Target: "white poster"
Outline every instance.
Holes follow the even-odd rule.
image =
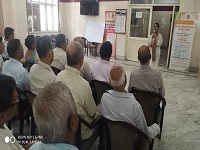
[[[124,34],[126,30],[125,26],[126,28],[126,18],[127,10],[116,10],[116,15],[115,28],[115,32],[118,33],[123,33]]]
[[[182,71],[188,71],[188,67],[189,67],[191,53],[193,41],[195,27],[195,23],[196,17],[194,13],[190,13],[178,12],[176,15],[174,29],[172,44],[171,56],[170,60],[170,64],[169,68],[173,70]]]
[[[142,12],[136,12],[136,18],[142,18]]]

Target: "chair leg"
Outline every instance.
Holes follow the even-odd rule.
[[[33,115],[31,115],[31,135],[35,135],[35,124]]]
[[[154,143],[154,139],[153,139],[150,145],[150,146],[149,150],[153,150]]]
[[[20,133],[23,134],[24,119],[22,118],[20,118]]]
[[[12,120],[8,121],[8,127],[11,131],[11,121]]]

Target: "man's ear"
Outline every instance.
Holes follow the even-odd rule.
[[[79,122],[78,117],[78,115],[76,114],[74,114],[70,116],[69,121],[69,130],[73,132],[74,134],[77,130],[78,126],[78,120]]]

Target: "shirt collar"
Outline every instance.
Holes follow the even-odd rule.
[[[58,50],[66,52],[61,48],[57,47],[53,50]]]
[[[67,65],[65,65],[65,70],[69,70],[75,73],[80,75],[80,71],[79,71],[75,68],[71,67]]]
[[[101,59],[100,62],[106,64],[110,64],[109,61]]]
[[[38,64],[48,69],[48,70],[53,72],[53,71],[49,65],[41,61],[39,61]]]
[[[150,69],[151,68],[149,64],[147,65],[140,65],[140,69]]]
[[[132,98],[133,96],[133,94],[132,93],[128,93],[118,92],[114,90],[113,90],[106,91],[112,95],[119,97],[128,98]]]
[[[14,63],[22,67],[23,67],[23,64],[19,61],[17,59],[11,58],[9,60]]]

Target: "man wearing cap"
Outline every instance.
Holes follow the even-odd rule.
[[[110,90],[103,94],[101,101],[101,104],[99,104],[98,108],[101,115],[110,120],[115,121],[122,121],[127,122],[137,127],[142,131],[149,136],[150,140],[154,138],[160,133],[160,129],[158,125],[154,123],[152,126],[148,127],[147,126],[143,111],[140,105],[136,100],[132,93],[127,93],[125,89],[126,83],[126,75],[124,69],[120,66],[116,65],[111,68],[110,73],[110,81],[112,86],[114,90]]]

